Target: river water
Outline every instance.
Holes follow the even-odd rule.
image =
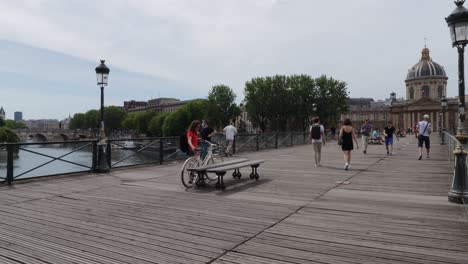
[[[29,178],[48,175],[61,174],[73,172],[89,171],[92,164],[92,146],[87,146],[70,154],[69,153],[84,145],[69,145],[55,144],[53,145],[33,145],[23,146],[15,156],[14,161],[14,175],[15,179]],[[159,151],[153,150],[148,150],[137,154],[113,166],[118,167],[159,161]],[[113,148],[111,152],[112,164],[134,153],[136,150]],[[0,150],[0,179],[6,178],[6,159],[7,155],[5,150]],[[28,151],[35,152],[54,157],[64,156],[60,159],[73,162],[78,164],[71,164],[60,160],[56,160],[31,171],[30,170],[54,159],[39,155]],[[165,156],[171,154],[167,153]]]

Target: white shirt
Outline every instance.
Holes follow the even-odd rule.
[[[417,126],[418,130],[418,135],[429,136],[430,136],[429,131],[430,127],[431,129],[431,124],[429,122],[425,121],[420,121]],[[424,131],[424,135],[423,133]]]
[[[320,130],[321,134],[320,139],[313,139],[312,137],[312,143],[323,143],[322,134],[322,132],[323,134],[325,130],[323,125],[320,125]],[[312,127],[317,124],[313,124],[315,125],[310,126],[309,131],[310,134],[312,131]]]
[[[234,126],[230,125],[229,125],[227,126],[223,129],[223,130],[225,134],[227,140],[234,140],[234,136],[237,134],[237,130]]]

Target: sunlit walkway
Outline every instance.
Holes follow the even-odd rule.
[[[0,188],[0,263],[215,263],[219,264],[266,263],[468,263],[468,224],[461,205],[449,203],[447,197],[452,175],[447,159],[447,149],[433,141],[432,159],[417,161],[415,139],[411,137],[396,142],[395,156],[386,158],[384,146],[370,145],[367,156],[354,150],[351,170],[344,172],[341,152],[334,141],[324,148],[322,167],[314,168],[312,146],[302,146],[244,154],[248,158],[266,160],[259,169],[260,181],[249,181],[247,169],[240,181],[226,176],[226,191],[218,192],[211,186],[196,190],[185,190],[180,182],[179,163],[114,171],[106,175],[86,175],[33,181]]]

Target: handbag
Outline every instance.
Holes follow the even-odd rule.
[[[342,137],[338,137],[338,145],[342,145],[342,141],[343,141]]]

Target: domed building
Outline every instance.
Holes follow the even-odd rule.
[[[400,101],[396,101],[390,106],[391,119],[395,127],[400,128],[414,128],[417,123],[422,119],[423,115],[428,114],[432,124],[433,132],[438,131],[441,126],[442,114],[441,99],[446,96],[447,81],[448,79],[444,67],[433,61],[430,56],[430,52],[428,48],[424,47],[422,51],[421,60],[409,69],[405,80],[406,88],[406,100]],[[457,99],[447,98],[447,106],[445,116],[445,126],[446,130],[451,132],[456,128],[457,114]]]

